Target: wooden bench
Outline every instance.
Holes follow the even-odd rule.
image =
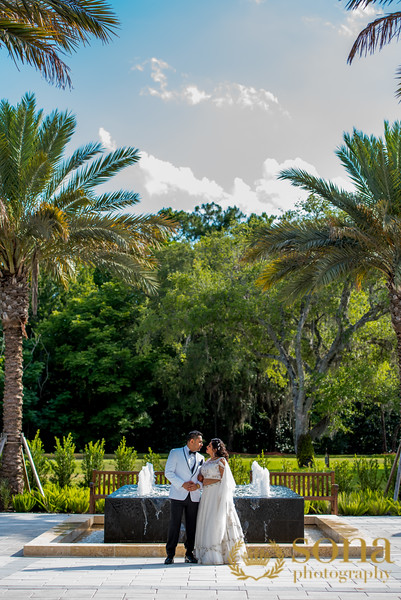
[[[335,471],[318,473],[316,472],[278,472],[270,471],[270,481],[271,485],[278,485],[287,487],[302,496],[308,501],[324,500],[331,502],[331,514],[338,515],[338,486],[335,482]],[[106,498],[110,494],[123,485],[137,484],[139,471],[93,471],[92,481],[90,487],[90,500],[89,513],[94,513],[97,500]],[[165,477],[164,472],[155,472],[156,484],[169,484],[168,480]]]
[[[270,471],[270,481],[271,485],[284,486],[303,496],[305,500],[310,501],[322,500],[331,502],[331,514],[338,515],[338,486],[335,482],[335,472],[278,472]]]
[[[90,496],[89,513],[93,514],[95,510],[96,501],[100,499],[104,499],[109,495],[122,486],[127,485],[137,484],[139,471],[100,471],[94,470],[92,476],[92,481],[90,485]],[[167,484],[169,483],[162,471],[157,471],[155,474],[155,478],[156,484]]]

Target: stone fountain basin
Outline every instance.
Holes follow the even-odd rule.
[[[104,522],[104,515],[92,515],[78,514],[70,517],[63,523],[55,526],[26,544],[23,550],[24,556],[49,557],[160,557],[161,561],[165,559],[165,543],[106,544],[100,540]],[[346,522],[343,518],[332,515],[305,515],[305,533],[304,548],[312,552],[312,548],[316,541],[320,540],[318,551],[320,557],[331,557],[333,552],[332,540],[336,542],[338,547],[338,558],[343,557],[343,540],[359,540],[363,537],[366,541],[366,556],[370,557],[372,552],[376,553],[381,545],[374,545],[372,538],[367,538],[355,527]],[[285,557],[302,556],[294,547],[292,543],[280,544],[280,549]],[[361,544],[354,541],[349,548],[349,557],[356,558],[361,558]],[[254,552],[266,550],[266,544],[248,544],[247,548]],[[183,557],[185,550],[183,544],[178,544],[176,553],[177,557]],[[276,556],[273,548],[272,556]]]
[[[170,512],[170,503],[167,496],[169,486],[157,486],[154,497],[137,497],[137,485],[127,485],[120,488],[107,497],[105,501],[104,534],[104,543],[165,543],[168,531]],[[246,543],[266,543],[272,540],[278,543],[289,543],[304,536],[304,499],[290,489],[280,486],[272,486],[270,497],[255,497],[252,493],[252,486],[238,486],[234,498],[235,505],[243,530]]]

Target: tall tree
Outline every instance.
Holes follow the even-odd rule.
[[[92,36],[104,42],[108,42],[120,23],[106,0],[0,0],[0,45],[6,48],[10,56],[15,62],[19,61],[35,67],[48,81],[56,83],[60,87],[71,87],[70,69],[62,59],[61,55],[70,54],[75,51],[80,43],[88,44]]]
[[[42,111],[36,112],[35,96],[26,94],[16,108],[3,100],[0,104],[0,317],[2,321],[5,344],[5,380],[4,384],[3,425],[7,440],[2,459],[2,475],[8,478],[14,491],[20,491],[23,487],[20,443],[23,389],[22,382],[22,341],[28,319],[29,295],[31,289],[33,310],[36,308],[39,268],[65,283],[73,276],[77,265],[81,263],[106,269],[150,291],[155,288],[156,280],[152,270],[155,264],[151,248],[159,245],[171,227],[169,221],[160,216],[144,216],[133,214],[132,207],[139,199],[133,191],[96,192],[98,187],[126,167],[139,161],[138,151],[132,147],[118,149],[106,155],[100,143],[90,143],[78,149],[68,158],[62,158],[75,129],[75,118],[70,114],[56,111],[45,117]]]
[[[401,11],[393,11],[375,19],[366,26],[359,34],[352,47],[348,57],[349,64],[351,64],[356,56],[366,56],[368,53],[373,54],[377,49],[381,50],[386,45],[391,42],[394,38],[399,39],[401,32]],[[346,7],[349,10],[363,9],[370,5],[376,4],[380,6],[386,6],[393,3],[393,0],[348,0]],[[396,91],[396,97],[401,98],[401,66],[397,71],[397,78],[400,82]]]
[[[337,280],[354,280],[358,286],[365,279],[371,278],[387,290],[393,329],[397,338],[398,362],[401,371],[401,122],[391,124],[384,122],[384,139],[368,136],[355,130],[352,135],[344,134],[344,144],[336,153],[355,186],[355,192],[346,192],[332,183],[313,176],[302,170],[290,169],[281,172],[280,177],[314,194],[329,203],[336,210],[330,216],[297,222],[282,221],[271,227],[259,228],[253,239],[250,254],[252,259],[269,259],[259,281],[266,289],[283,279],[286,283],[285,292],[290,300],[309,294]]]

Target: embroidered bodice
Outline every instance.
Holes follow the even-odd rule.
[[[221,458],[213,460],[209,459],[202,465],[201,469],[201,473],[205,479],[216,479],[220,480],[221,478],[219,467],[220,466],[224,468],[224,463]]]

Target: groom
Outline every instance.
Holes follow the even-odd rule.
[[[187,442],[184,447],[171,450],[165,466],[165,476],[171,483],[169,496],[170,500],[170,520],[168,536],[166,547],[167,557],[164,564],[173,564],[175,552],[179,537],[182,517],[185,512],[186,541],[185,546],[186,550],[185,557],[185,563],[196,563],[197,559],[193,556],[197,513],[199,504],[201,484],[197,480],[198,471],[204,460],[199,451],[203,446],[202,433],[196,430],[190,432],[187,437]]]

